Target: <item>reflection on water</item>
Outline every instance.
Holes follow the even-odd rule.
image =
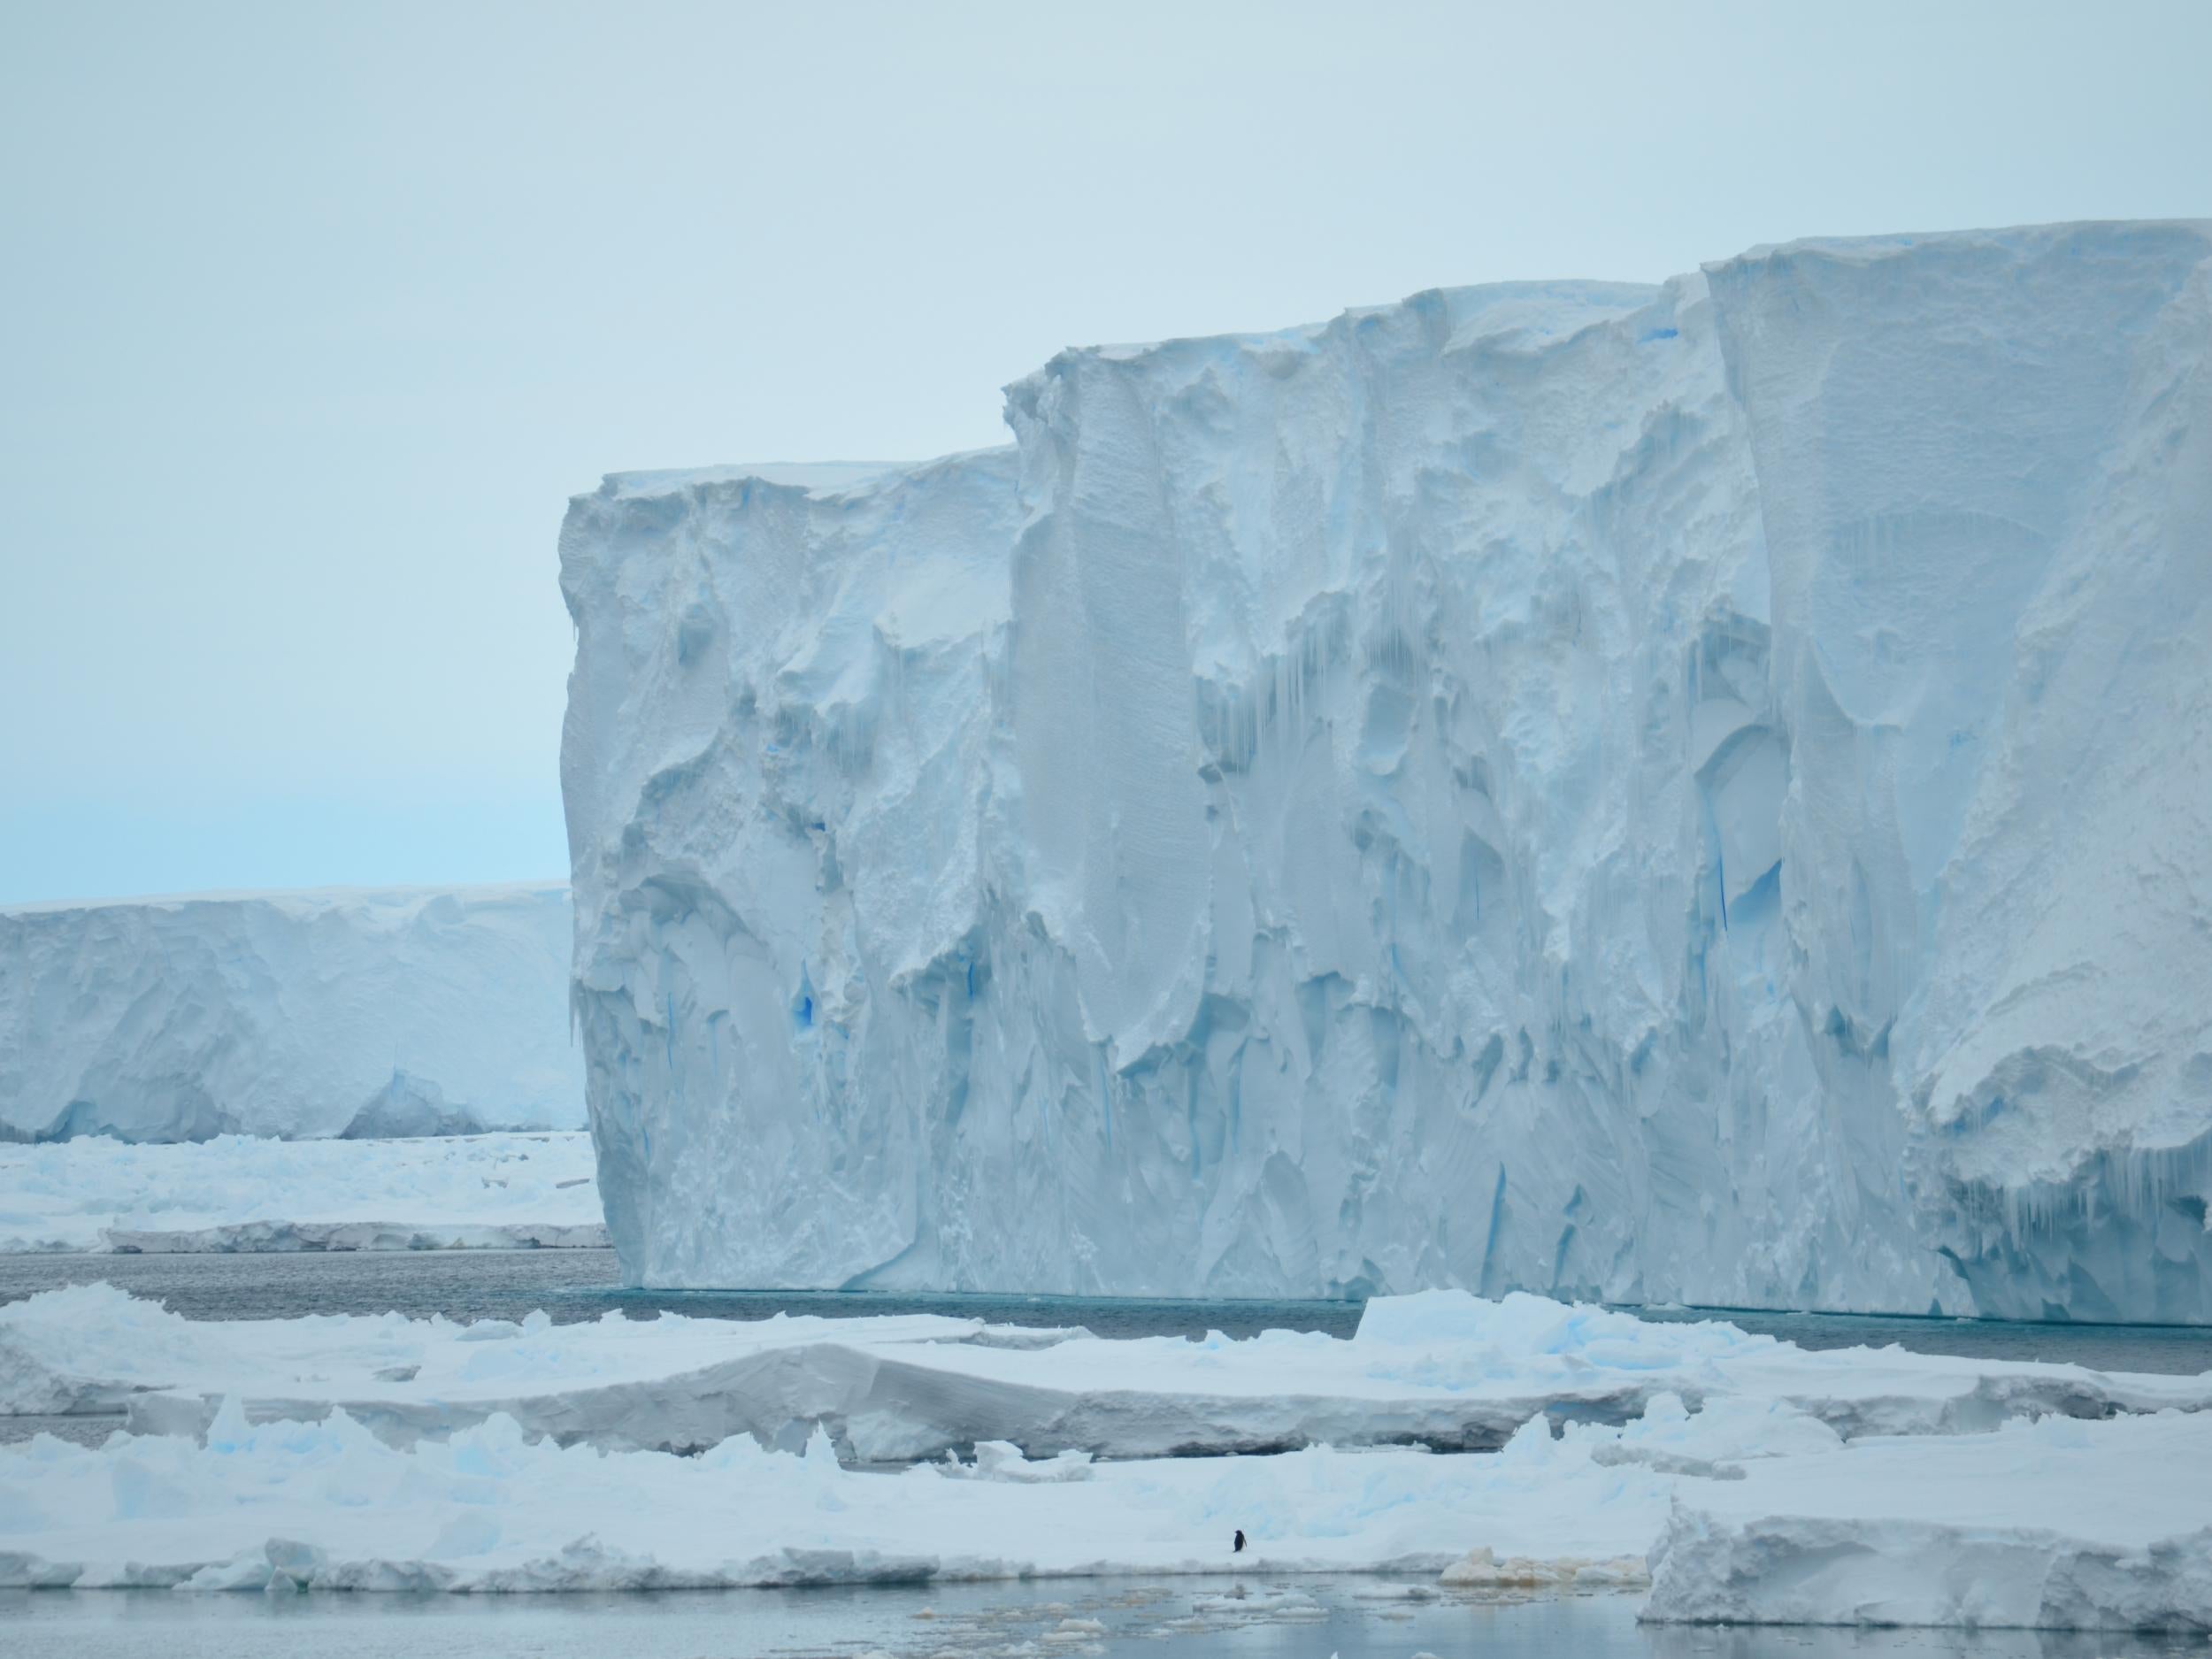
[[[1082,1581],[874,1588],[557,1596],[191,1595],[171,1592],[0,1593],[0,1615],[11,1655],[100,1659],[415,1659],[432,1654],[468,1654],[474,1659],[844,1659],[879,1651],[902,1658],[995,1659],[1052,1653],[1173,1659],[1215,1654],[1259,1659],[1407,1659],[1424,1652],[1445,1659],[2121,1659],[2204,1650],[2203,1637],[1778,1628],[1742,1630],[1638,1625],[1639,1598],[1620,1596],[1476,1601],[1402,1581],[1325,1578],[1194,1585],[1190,1580]]]
[[[702,1317],[761,1319],[783,1312],[835,1317],[926,1312],[1039,1326],[1082,1325],[1102,1336],[1203,1335],[1211,1328],[1239,1338],[1274,1328],[1352,1335],[1362,1309],[1356,1302],[1296,1300],[1194,1301],[1053,1297],[981,1294],[926,1294],[825,1291],[652,1292],[622,1287],[614,1254],[607,1249],[323,1253],[184,1256],[0,1256],[0,1303],[66,1284],[107,1280],[136,1294],[157,1297],[188,1319],[273,1318],[342,1313],[512,1318],[541,1307],[557,1324],[597,1319],[613,1308],[643,1318],[664,1310]]]

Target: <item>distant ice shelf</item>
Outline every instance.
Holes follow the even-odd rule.
[[[58,1141],[94,1134],[141,1141],[200,1141],[224,1134],[381,1137],[465,1133],[507,1127],[578,1127],[584,1118],[581,1050],[570,1039],[567,983],[572,913],[563,885],[542,883],[481,887],[306,890],[0,909],[0,1141]]]
[[[188,1144],[127,1144],[100,1136],[41,1145],[0,1144],[0,1250],[186,1253],[484,1248],[605,1247],[591,1151],[587,1135],[572,1131],[370,1141],[288,1141],[231,1135]]]
[[[574,987],[609,1227],[631,1279],[664,1285],[842,1285],[1233,1295],[1523,1286],[1625,1301],[2129,1319],[2212,1319],[2212,226],[2139,222],[1799,243],[1755,250],[1657,286],[1563,281],[1439,291],[1283,333],[1066,351],[1006,394],[1014,445],[902,468],[621,474],[572,503],[561,539],[563,588],[579,633],[562,762],[579,918]]]

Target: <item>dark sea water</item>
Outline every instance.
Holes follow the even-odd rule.
[[[611,1250],[516,1250],[148,1256],[0,1256],[0,1303],[60,1285],[106,1280],[138,1294],[157,1297],[188,1318],[276,1318],[311,1314],[401,1312],[419,1317],[439,1312],[451,1318],[516,1317],[541,1308],[557,1323],[598,1319],[612,1308],[645,1318],[664,1310],[695,1317],[758,1320],[783,1312],[841,1317],[926,1311],[1037,1326],[1081,1325],[1105,1337],[1178,1334],[1202,1337],[1210,1327],[1237,1337],[1279,1327],[1350,1335],[1359,1321],[1360,1303],[1295,1300],[1217,1302],[821,1291],[662,1291],[624,1288]]]
[[[1726,1630],[1639,1626],[1634,1595],[1479,1602],[1438,1594],[1424,1586],[1371,1578],[1254,1581],[1249,1612],[1217,1611],[1218,1582],[1071,1581],[914,1587],[551,1596],[190,1595],[170,1592],[0,1592],[0,1647],[29,1659],[414,1659],[449,1655],[489,1659],[848,1659],[864,1655],[977,1656],[1092,1653],[1115,1659],[2134,1659],[2207,1650],[2203,1637],[1803,1629]],[[1071,1641],[1063,1619],[1095,1620],[1104,1631]]]
[[[662,1291],[624,1288],[611,1250],[518,1250],[147,1256],[0,1256],[0,1303],[65,1284],[105,1280],[160,1301],[187,1318],[278,1318],[311,1314],[401,1312],[416,1317],[516,1318],[541,1307],[557,1323],[596,1319],[613,1308],[642,1318],[664,1310],[698,1317],[760,1319],[781,1311],[834,1317],[927,1311],[1032,1326],[1082,1325],[1102,1336],[1250,1334],[1271,1328],[1353,1334],[1363,1304],[1346,1301],[1122,1299],[972,1294],[809,1291]],[[2193,1373],[2212,1370],[2212,1326],[2110,1325],[1935,1319],[1903,1317],[1647,1309],[1640,1316],[1655,1320],[1718,1318],[1813,1349],[1893,1343],[1924,1353],[2079,1363],[2101,1370]]]

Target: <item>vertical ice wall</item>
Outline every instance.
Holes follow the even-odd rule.
[[[581,1055],[570,1040],[566,993],[572,921],[566,888],[547,883],[443,889],[328,889],[0,909],[0,1138],[58,1138],[104,1133],[140,1141],[198,1140],[233,1132],[296,1137],[452,1133],[477,1125],[579,1126],[585,1114]]]
[[[1826,879],[1788,886],[1789,923],[1806,956],[1794,991],[1806,1019],[1834,1038],[1824,1055],[1832,1094],[1845,1056],[1873,1056],[1879,1100],[1900,1102],[1913,1141],[1907,1174],[1929,1239],[1986,1314],[2212,1318],[2212,1244],[2203,1225],[2212,1179],[2212,265],[2205,226],[2062,227],[2002,237],[1809,245],[1747,257],[1713,273],[1725,349],[1752,434],[1773,572],[1778,685],[1794,734],[1794,810],[1785,819],[1801,868]]]
[[[1285,334],[1068,352],[1008,393],[1017,447],[902,470],[627,475],[571,507],[563,583],[580,634],[564,760],[578,904],[577,988],[610,1221],[631,1275],[660,1283],[933,1285],[1133,1292],[1303,1293],[1440,1283],[1744,1303],[2209,1313],[2200,1149],[2212,1124],[2207,736],[2208,460],[2205,228],[2083,227],[1765,250],[1656,288],[1586,282],[1440,292]]]

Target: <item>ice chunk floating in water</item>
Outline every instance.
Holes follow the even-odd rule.
[[[609,1225],[632,1278],[672,1285],[862,1285],[1225,1294],[1516,1286],[1631,1300],[2137,1318],[2212,1317],[2212,227],[2136,223],[1812,243],[1759,250],[1657,287],[1563,282],[1446,291],[1274,334],[1068,351],[1008,391],[1013,446],[903,468],[619,475],[573,503],[562,537],[564,588],[580,634],[563,758],[579,916],[574,981]]]

